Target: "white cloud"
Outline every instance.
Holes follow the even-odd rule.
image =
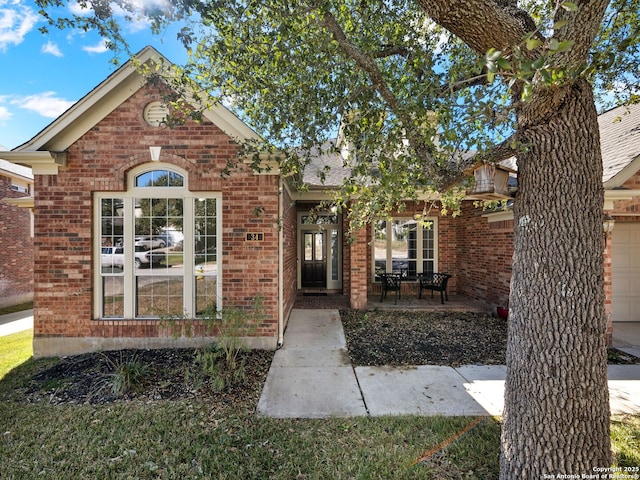
[[[44,53],[50,54],[57,57],[63,57],[63,55],[58,46],[58,45],[50,41],[49,41],[44,45],[42,47],[41,52]]]
[[[54,92],[49,91],[24,97],[14,98],[11,103],[20,107],[21,108],[33,111],[44,117],[52,118],[56,118],[60,115],[75,103],[74,101],[70,101],[65,99],[56,97]]]
[[[82,47],[82,50],[91,54],[94,53],[103,53],[109,50],[106,48],[105,40],[101,40],[99,43],[93,46],[86,46]]]
[[[0,122],[2,122],[10,119],[13,115],[6,107],[0,106]]]
[[[70,2],[68,6],[69,9],[72,14],[80,16],[88,16],[93,13],[92,9],[87,5],[86,7],[82,7],[78,2]]]
[[[19,45],[24,39],[25,35],[31,31],[39,20],[38,14],[28,7],[22,4],[18,1],[7,2],[6,0],[0,0],[0,52],[5,52],[10,45]]]

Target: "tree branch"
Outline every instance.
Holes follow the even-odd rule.
[[[568,65],[573,66],[583,64],[587,60],[590,48],[593,43],[596,36],[608,4],[609,0],[576,1],[578,7],[577,11],[566,10],[562,8],[557,9],[554,19],[554,24],[566,21],[566,25],[554,32],[554,38],[560,42],[565,41],[571,41],[575,42],[573,47],[569,50],[561,53],[557,55],[557,63],[560,65]]]
[[[520,150],[517,146],[517,135],[514,134],[508,139],[494,146],[490,149],[484,152],[479,153],[471,157],[464,162],[466,168],[480,164],[487,163],[497,164],[512,157],[517,156]]]
[[[408,142],[420,160],[429,166],[435,166],[436,163],[432,153],[432,147],[422,136],[421,132],[416,132],[413,126],[413,119],[406,112],[399,100],[390,88],[374,59],[362,51],[348,39],[342,28],[332,14],[327,10],[316,5],[322,16],[323,25],[331,34],[346,55],[354,61],[368,76],[374,87],[404,126]],[[434,167],[434,175],[437,174]]]
[[[507,1],[499,2],[491,0],[418,0],[418,4],[434,21],[444,27],[470,46],[477,54],[483,55],[492,48],[507,54],[511,52],[514,46],[522,42],[526,35],[535,29],[535,25],[525,12],[514,7],[512,2]],[[524,20],[522,14],[526,15],[530,22]],[[516,9],[520,14],[515,15]],[[490,24],[491,28],[487,28]]]

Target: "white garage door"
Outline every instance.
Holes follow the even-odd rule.
[[[612,243],[612,290],[613,322],[634,321],[640,321],[640,223],[619,223],[615,224],[611,239]]]

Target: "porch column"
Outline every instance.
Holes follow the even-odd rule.
[[[604,303],[605,315],[607,323],[606,328],[606,341],[608,346],[611,346],[612,340],[613,325],[612,304],[612,242],[611,235],[608,233],[605,239],[604,260],[604,287],[605,299]]]
[[[350,279],[351,283],[350,294],[350,306],[354,309],[362,309],[366,308],[367,302],[367,287],[368,279],[367,256],[367,238],[366,227],[354,233],[355,240],[350,246]]]

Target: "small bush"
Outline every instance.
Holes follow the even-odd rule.
[[[111,390],[114,395],[119,396],[135,391],[147,380],[149,370],[149,366],[135,356],[127,360],[121,359],[115,362],[107,357],[105,357],[112,372],[107,375],[110,380]]]

